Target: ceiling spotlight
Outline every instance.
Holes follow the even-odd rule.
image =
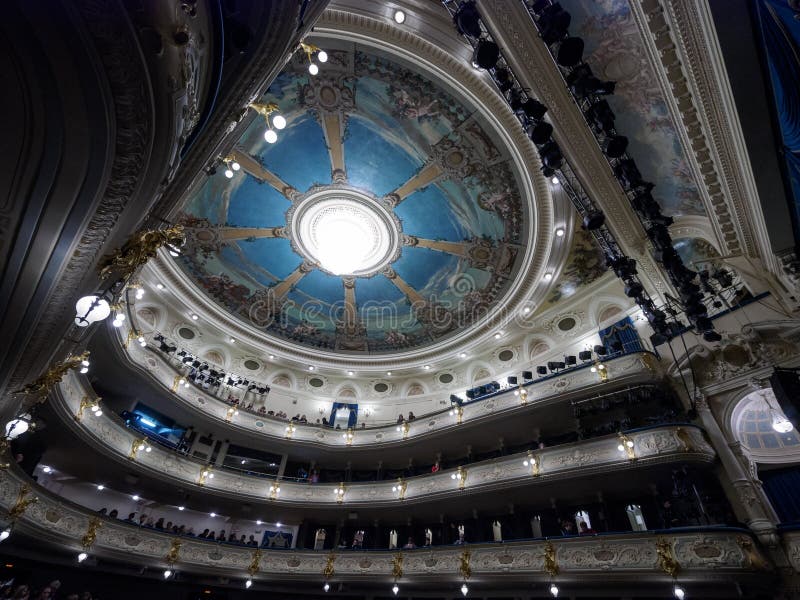
[[[460,589],[464,597],[465,596],[466,597],[468,593],[469,589],[466,583],[463,583]]]
[[[545,281],[551,281],[553,278],[553,273],[551,272],[546,272],[543,277]]]
[[[308,370],[310,371],[314,371],[315,369],[315,367],[313,366],[308,366]]]
[[[315,64],[311,63],[308,68],[309,73],[312,75],[317,75],[319,71],[319,67]]]
[[[79,563],[82,563],[88,556],[89,555],[85,552],[82,552],[78,554],[77,559]]]
[[[163,290],[165,286],[161,283],[157,283],[156,285],[157,289],[162,290]]]
[[[163,575],[164,579],[167,579],[171,577],[172,576],[172,572],[170,569],[166,569],[165,571],[164,569]]]
[[[502,332],[498,332],[494,334],[494,339],[500,339],[502,336]]]
[[[527,306],[523,308],[523,313],[526,314],[530,313],[531,309],[531,308]]]
[[[276,525],[276,527],[280,528],[282,525],[282,523],[281,522],[277,522]]]
[[[467,357],[467,354],[464,352],[463,352],[459,354],[459,357],[462,358],[462,359]]]
[[[0,542],[7,540],[11,533],[11,528],[7,526],[4,530],[0,531]]]
[[[236,161],[232,161],[231,163],[231,167],[233,170],[234,171],[238,171],[241,169],[241,165]]]
[[[51,467],[47,466],[43,466],[42,469],[44,473],[48,474],[52,471]]]
[[[349,376],[353,376],[354,374],[354,372],[353,371],[349,371],[347,372]]]
[[[229,337],[229,342],[231,343],[235,343],[235,338],[231,337],[230,339]]]
[[[550,587],[549,590],[551,594],[553,597],[557,597],[559,593],[559,589],[557,585],[553,583]]]
[[[430,368],[430,365],[425,365],[423,368],[426,370],[430,370],[431,366]]]
[[[210,517],[214,518],[215,517],[217,516],[216,513],[212,512],[210,513]]]
[[[391,371],[387,371],[386,374],[387,376],[391,376],[392,374],[392,372]]]
[[[245,588],[249,589],[252,585],[252,579],[247,579],[245,582]]]
[[[183,506],[179,506],[176,508],[180,511],[184,511],[185,509],[185,507]]]
[[[270,360],[274,360],[275,356],[271,354],[270,353],[269,358]]]
[[[199,318],[200,317],[196,314],[192,314],[191,317],[192,320],[198,320]]]
[[[394,595],[397,595],[399,591],[399,586],[395,583],[392,588],[391,588]]]
[[[261,525],[262,523],[262,521],[261,520],[257,520],[256,523],[257,525]]]
[[[133,501],[139,501],[140,499],[141,498],[137,495],[134,495],[131,497]]]
[[[103,491],[105,488],[106,487],[102,484],[99,484],[96,486],[98,491]]]
[[[563,237],[565,234],[565,229],[562,227],[558,227],[560,228],[556,228],[555,233],[556,236],[559,237]]]
[[[401,10],[396,10],[394,13],[393,17],[396,23],[399,24],[403,24],[406,18],[406,17],[405,13]]]
[[[559,178],[557,176],[553,176],[551,179],[551,183],[554,185],[558,185],[560,182]]]
[[[678,600],[683,600],[685,597],[685,590],[680,586],[676,584],[673,589],[673,593],[674,597]]]

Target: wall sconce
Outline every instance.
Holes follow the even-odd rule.
[[[152,447],[148,444],[147,438],[141,438],[133,441],[128,457],[131,460],[135,460],[137,456],[138,451],[143,448],[146,453],[152,452]]]
[[[97,417],[102,416],[102,412],[99,406],[99,402],[101,398],[92,399],[85,395],[81,400],[78,410],[74,416],[75,420],[79,422],[82,420],[83,413],[86,408],[90,408],[94,416]]]
[[[532,476],[536,477],[540,475],[540,461],[534,454],[530,449],[527,453],[527,458],[523,462],[524,466],[530,467]]]
[[[296,426],[292,423],[291,423],[286,426],[285,430],[286,432],[286,436],[285,434],[286,439],[291,439],[293,435],[296,430]]]
[[[608,371],[606,365],[598,361],[596,364],[591,367],[590,372],[597,373],[601,382],[607,381],[609,376]]]
[[[279,137],[274,129],[283,130],[286,126],[286,119],[282,116],[277,114],[270,120],[271,115],[279,110],[278,104],[272,103],[264,104],[262,103],[252,103],[247,106],[263,116],[267,124],[267,128],[264,134],[264,139],[271,144],[276,142]]]
[[[459,490],[463,490],[465,486],[467,475],[467,470],[461,466],[459,466],[456,472],[451,474],[451,479],[455,480],[457,481]]]
[[[622,432],[619,432],[618,435],[620,442],[617,448],[619,452],[624,452],[629,460],[634,461],[637,459],[635,452],[635,445],[633,440]]]
[[[397,484],[392,487],[392,492],[398,493],[398,500],[404,500],[407,487],[406,481],[402,477],[397,479]]]
[[[277,481],[270,485],[269,492],[269,499],[271,500],[275,500],[280,492],[280,487]]]
[[[345,442],[347,446],[351,446],[353,442],[354,438],[354,433],[352,429],[348,429],[347,432],[342,435],[342,436],[345,440]]]
[[[233,178],[234,174],[240,170],[241,166],[233,157],[229,155],[222,159],[224,164],[227,166],[224,172],[225,177],[230,179]]]
[[[319,67],[313,60],[314,53],[321,64],[324,63],[329,59],[327,53],[314,45],[305,43],[300,43],[301,49],[305,52],[309,62],[308,70],[311,75],[317,75],[319,71]]]
[[[226,416],[225,418],[226,422],[231,422],[234,416],[238,415],[239,413],[238,409],[237,409],[233,407],[229,407],[226,412]]]
[[[209,465],[202,468],[199,475],[198,481],[198,485],[203,486],[205,485],[207,481],[214,478],[214,474],[212,471],[212,467]]]
[[[333,490],[335,494],[337,503],[342,504],[346,490],[344,482],[340,482],[339,486]]]

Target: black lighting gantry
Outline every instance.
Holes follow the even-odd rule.
[[[679,291],[685,314],[694,327],[709,341],[718,341],[721,337],[714,330],[703,301],[703,294],[695,282],[696,272],[686,268],[673,246],[668,228],[672,223],[672,218],[662,214],[660,204],[651,196],[654,184],[644,181],[634,161],[627,153],[628,139],[615,130],[615,115],[603,96],[614,93],[615,83],[597,78],[583,59],[584,44],[581,38],[569,36],[570,14],[553,0],[537,0],[523,3],[558,66],[573,97],[581,109],[590,128],[629,200],[654,248],[655,259],[663,265],[672,283]],[[559,182],[582,217],[584,228],[592,234],[605,254],[607,264],[625,284],[625,293],[639,305],[654,331],[650,341],[659,346],[683,329],[675,320],[668,321],[666,313],[657,307],[638,278],[635,260],[626,256],[605,224],[605,215],[588,196],[552,136],[553,126],[544,120],[547,108],[522,87],[491,35],[482,23],[480,14],[474,0],[441,0],[452,16],[458,30],[473,47],[473,66],[487,70],[539,152],[544,175],[550,177],[558,175]]]

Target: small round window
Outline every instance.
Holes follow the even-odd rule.
[[[453,382],[454,378],[452,374],[448,373],[444,373],[440,375],[439,376],[439,381],[444,384],[448,384]]]
[[[313,387],[318,388],[323,387],[324,383],[322,379],[316,378],[312,378],[309,380],[309,384]]]
[[[383,393],[389,390],[388,384],[381,382],[374,384],[374,390],[379,393]]]
[[[259,369],[261,365],[256,361],[251,359],[247,359],[249,360],[245,360],[244,365],[248,370],[250,370],[254,371]]]
[[[187,327],[181,327],[178,331],[178,333],[183,339],[190,340],[195,338],[195,332]]]

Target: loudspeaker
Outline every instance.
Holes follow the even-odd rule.
[[[572,355],[567,355],[569,356],[565,356],[565,361],[564,361],[566,365],[576,365],[577,361],[576,356]]]
[[[529,380],[533,379],[533,373],[530,371],[523,371],[522,374],[522,378],[525,380]]]
[[[578,356],[581,361],[588,361],[592,359],[592,355],[591,351],[580,351]]]
[[[507,380],[509,385],[517,385],[518,381],[517,377],[515,376],[509,376]]]
[[[543,366],[537,366],[536,371],[539,376],[547,375],[547,367]]]

